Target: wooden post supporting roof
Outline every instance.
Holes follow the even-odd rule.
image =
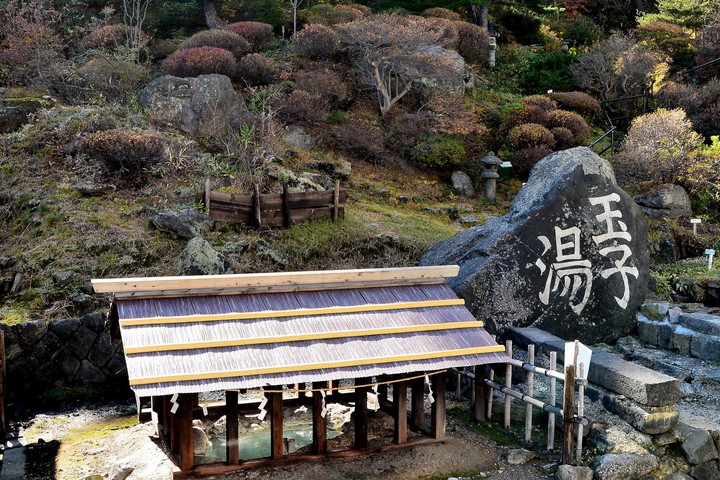
[[[412,397],[411,404],[411,412],[412,420],[411,424],[414,429],[419,429],[425,423],[424,398],[424,386],[425,384],[424,377],[422,377],[411,380],[411,393]]]
[[[313,440],[312,453],[323,455],[327,453],[327,421],[326,417],[322,416],[323,402],[323,396],[321,391],[313,391],[313,406],[312,410],[313,418]],[[325,387],[325,382],[313,382],[313,390]]]
[[[368,421],[367,398],[367,387],[355,387],[355,410],[353,416],[354,416],[355,430],[355,448],[359,449],[368,447]],[[357,378],[355,381],[356,385],[365,385],[370,383],[370,378]]]
[[[444,373],[440,373],[433,375],[432,380],[433,393],[435,401],[432,403],[431,420],[431,436],[439,441],[445,438],[446,411],[445,404],[446,382]]]
[[[226,391],[226,457],[228,465],[237,465],[240,463],[239,458],[239,430],[238,407],[238,391]]]
[[[473,405],[473,412],[474,420],[479,423],[484,423],[486,420],[486,397],[484,380],[486,376],[486,368],[483,364],[474,368],[475,379],[473,383],[475,401]]]
[[[271,458],[274,460],[279,460],[283,458],[284,449],[283,426],[283,400],[281,392],[273,392],[267,394],[269,398],[271,418]],[[279,389],[279,387],[275,387],[273,389]]]
[[[407,383],[409,382],[403,380],[395,383],[393,387],[394,423],[394,443],[401,444],[407,443],[407,429],[408,425],[407,420]]]
[[[194,464],[194,447],[192,427],[193,414],[192,416],[194,396],[197,394],[181,394],[178,398],[179,406],[175,414],[176,418],[175,422],[176,428],[176,440],[178,448],[179,466],[181,471],[186,471],[191,470]]]

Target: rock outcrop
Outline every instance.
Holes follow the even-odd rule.
[[[687,217],[692,215],[691,203],[688,195],[684,188],[678,185],[665,184],[646,194],[635,196],[634,200],[647,215],[654,218],[676,218]]]
[[[157,78],[148,84],[140,93],[140,102],[151,122],[164,126],[176,128],[194,137],[205,134],[212,134],[226,126],[237,127],[243,115],[247,113],[247,108],[241,96],[234,91],[231,81],[226,75],[210,74],[191,78],[180,78],[168,75]]]
[[[457,277],[448,280],[448,284],[492,333],[505,334],[509,328],[535,326],[567,339],[579,339],[586,342],[610,342],[628,334],[635,327],[634,313],[644,299],[650,278],[646,223],[642,212],[632,199],[617,185],[610,164],[587,148],[580,147],[550,154],[534,167],[529,180],[511,204],[509,213],[502,217],[492,217],[484,224],[470,229],[435,245],[421,260],[421,265],[459,264],[460,271]]]

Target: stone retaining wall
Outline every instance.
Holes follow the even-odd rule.
[[[4,330],[7,362],[7,387],[11,401],[34,396],[54,388],[90,385],[103,386],[117,384],[127,385],[127,375],[123,352],[120,340],[112,340],[109,329],[105,327],[106,315],[101,313],[92,313],[79,318],[69,318],[48,322],[41,320],[26,322],[10,326],[0,322],[0,329]]]

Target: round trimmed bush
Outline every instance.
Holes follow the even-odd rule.
[[[457,13],[449,9],[440,7],[432,7],[434,8],[429,8],[423,11],[421,15],[425,17],[432,17],[441,18],[452,21],[462,21],[461,16]]]
[[[600,103],[593,97],[586,93],[577,91],[571,92],[560,92],[550,94],[550,98],[556,102],[557,104],[565,109],[591,115],[600,113],[601,109]]]
[[[545,146],[541,146],[539,147],[522,149],[514,152],[512,157],[513,171],[519,178],[524,179],[528,178],[530,172],[536,163],[543,158],[553,152],[551,149]]]
[[[260,51],[269,43],[273,36],[273,29],[272,25],[263,22],[245,21],[229,24],[226,29],[239,35],[249,42],[253,51],[256,52]]]
[[[235,75],[236,63],[235,57],[230,51],[215,47],[206,46],[181,50],[172,54],[161,63],[161,70],[166,74],[181,77],[194,77],[199,75],[216,73],[231,77]]]
[[[545,111],[545,112],[549,112],[557,109],[558,107],[555,101],[548,97],[543,95],[531,95],[529,96],[523,97],[520,101],[522,105],[526,106],[533,106],[541,109]]]
[[[125,103],[131,98],[131,94],[139,88],[146,79],[147,73],[144,67],[134,62],[130,62],[109,58],[93,58],[78,69],[78,75],[73,84],[93,93],[101,93],[108,99]]]
[[[556,110],[548,113],[548,127],[564,127],[571,131],[577,140],[585,139],[591,135],[592,131],[590,127],[580,115],[576,113],[562,110]]]
[[[249,86],[267,85],[274,81],[276,74],[276,69],[273,62],[268,58],[258,54],[250,54],[240,58],[238,69],[239,75]]]
[[[113,129],[94,133],[83,139],[78,146],[80,152],[84,153],[103,162],[113,171],[119,171],[133,175],[139,173],[149,166],[162,160],[164,156],[166,143],[164,138],[159,135],[147,132],[134,131],[121,129]]]
[[[466,22],[461,21],[459,22],[453,22],[458,34],[457,47],[458,52],[468,63],[474,63],[487,62],[490,51],[490,35],[486,30],[479,26]]]
[[[337,105],[347,101],[348,97],[348,88],[338,75],[332,72],[317,70],[300,72],[296,75],[295,84],[295,89],[319,94],[324,98],[332,105]]]
[[[576,146],[575,138],[571,131],[566,128],[562,127],[555,127],[550,130],[555,140],[555,151],[564,150]]]
[[[185,40],[181,43],[178,49],[183,50],[208,46],[209,47],[215,47],[230,51],[238,58],[244,55],[250,51],[250,44],[246,39],[234,32],[228,30],[216,29],[211,29],[198,32]]]
[[[551,150],[555,145],[555,139],[550,130],[540,124],[530,123],[526,123],[512,128],[509,132],[507,138],[508,144],[515,149],[524,149],[541,147],[545,147]]]
[[[434,134],[424,138],[419,144],[415,146],[411,152],[411,159],[418,166],[426,168],[439,168],[459,165],[464,158],[466,153],[463,145],[454,135],[440,135]]]
[[[120,25],[107,25],[98,28],[85,36],[80,42],[80,49],[84,51],[94,49],[99,49],[112,50],[123,44],[125,39],[124,34]]]
[[[339,48],[339,36],[333,29],[321,24],[310,24],[293,36],[292,41],[292,50],[300,57],[315,59],[323,59],[328,58],[336,54]]]

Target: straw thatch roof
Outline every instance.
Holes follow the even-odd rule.
[[[94,280],[95,291],[116,293],[110,318],[119,326],[125,352],[130,383],[139,397],[245,388],[426,371],[505,361],[504,347],[499,346],[445,284],[444,277],[457,274],[457,267],[419,267],[414,269],[394,269],[189,277],[150,279]]]

